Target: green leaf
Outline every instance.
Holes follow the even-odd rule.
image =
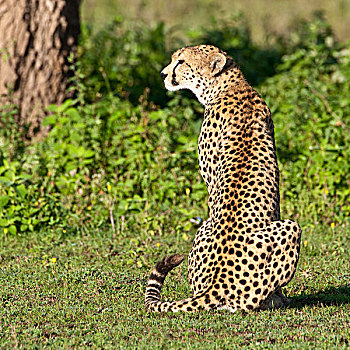
[[[20,227],[20,231],[23,232],[24,232],[28,229],[28,225],[22,224]]]
[[[3,227],[7,227],[8,225],[8,220],[4,219],[0,219],[0,226]]]
[[[79,120],[80,118],[80,116],[78,110],[75,108],[71,108],[67,109],[66,113],[68,116],[74,120]]]
[[[57,120],[56,116],[48,116],[44,119],[43,124],[43,126],[47,126],[56,124]]]
[[[12,181],[10,181],[7,177],[1,176],[0,179],[0,184],[2,184],[6,187],[8,187],[12,185]]]
[[[22,184],[20,185],[15,187],[15,190],[18,195],[22,198],[24,199],[27,193],[27,190],[24,184]]]
[[[7,204],[9,201],[10,197],[6,195],[2,196],[0,198],[0,208],[2,208],[7,205]]]
[[[52,112],[57,112],[59,107],[59,106],[52,104],[50,106],[49,104],[46,108],[47,111]]]
[[[9,233],[13,234],[14,236],[17,232],[16,226],[12,225],[10,227],[9,225],[8,231],[9,229]]]

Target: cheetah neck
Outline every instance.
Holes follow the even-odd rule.
[[[204,84],[195,88],[196,89],[191,89],[194,93],[201,104],[207,106],[221,95],[227,94],[228,92],[241,91],[246,89],[250,87],[237,66],[232,67],[213,79],[214,78],[207,79]]]

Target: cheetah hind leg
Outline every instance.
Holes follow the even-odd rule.
[[[279,287],[275,292],[274,294],[273,294],[265,300],[259,308],[259,309],[264,310],[278,308],[282,308],[287,306],[291,303],[290,299],[285,296],[282,291]]]
[[[290,301],[282,292],[281,287],[285,286],[291,280],[294,275],[299,257],[301,229],[297,223],[290,220],[285,220],[281,221],[276,221],[271,223],[267,230],[271,236],[271,243],[274,242],[270,258],[271,258],[270,266],[274,263],[279,262],[281,268],[277,279],[283,276],[280,284],[274,292],[267,299],[263,301],[259,308],[263,310],[268,309],[285,307],[289,305]],[[282,260],[281,255],[284,259]]]

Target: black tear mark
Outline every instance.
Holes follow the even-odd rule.
[[[176,79],[176,75],[175,71],[176,69],[179,65],[184,63],[184,60],[179,60],[175,66],[172,73],[172,83],[175,87],[176,86],[180,84],[176,81],[175,77]]]

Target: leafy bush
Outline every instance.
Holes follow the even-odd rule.
[[[350,151],[348,146],[350,142],[350,102],[349,87],[350,71],[349,67],[350,59],[350,46],[337,44],[329,27],[320,19],[306,26],[307,34],[302,33],[300,48],[290,54],[283,57],[282,62],[278,67],[278,74],[267,80],[261,88],[262,93],[266,98],[272,112],[276,127],[277,148],[282,168],[282,195],[286,202],[290,204],[293,199],[307,193],[310,205],[307,210],[315,213],[315,220],[325,219],[332,222],[335,217],[343,219],[349,216],[350,212],[349,202],[350,196]],[[294,207],[294,213],[299,212],[298,207]]]
[[[3,209],[0,215],[0,226],[12,233],[40,229],[43,224],[66,231],[67,227],[85,229],[117,220],[121,216],[141,213],[140,220],[144,220],[144,211],[152,207],[152,212],[165,212],[175,206],[182,210],[180,201],[188,188],[197,189],[193,200],[203,201],[206,194],[204,183],[200,182],[198,173],[193,177],[193,169],[197,168],[196,141],[200,123],[193,118],[194,113],[190,102],[174,99],[168,108],[158,110],[153,103],[149,103],[146,95],[141,96],[139,105],[135,107],[129,101],[110,95],[91,104],[85,101],[84,88],[79,82],[80,71],[76,75],[78,97],[74,100],[68,100],[60,106],[50,106],[51,115],[44,120],[44,126],[50,128],[50,132],[44,139],[27,147],[21,162],[7,162],[4,158],[0,172],[2,181],[0,203]],[[161,215],[155,221],[162,220]]]
[[[165,29],[162,23],[150,28],[140,27],[136,25],[131,28],[126,27],[120,18],[117,19],[93,36],[90,28],[85,26],[82,34],[81,57],[80,61],[85,78],[84,83],[91,92],[93,100],[95,96],[107,95],[107,93],[116,95],[126,98],[137,106],[139,98],[144,92],[146,88],[150,89],[150,99],[157,104],[163,103],[166,99],[166,93],[162,86],[159,72],[168,59],[167,50],[165,49],[166,35]]]

